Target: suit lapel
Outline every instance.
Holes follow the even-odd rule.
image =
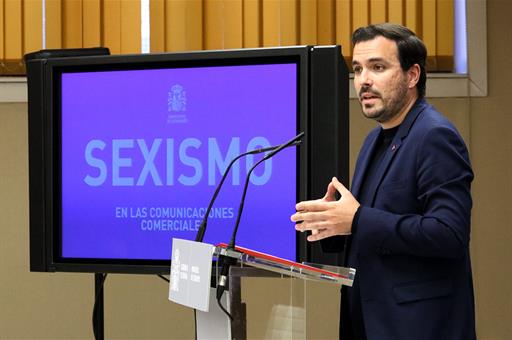
[[[377,129],[368,137],[368,141],[366,143],[368,146],[363,147],[360,154],[359,158],[357,162],[353,180],[351,188],[351,192],[353,196],[357,198],[361,189],[361,185],[367,171],[369,165],[376,146],[376,143],[380,135],[382,129]]]

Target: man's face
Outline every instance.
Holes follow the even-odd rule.
[[[392,40],[379,36],[372,40],[357,43],[354,47],[352,64],[354,72],[354,83],[355,89],[362,107],[363,114],[368,118],[374,119],[380,123],[385,123],[402,114],[408,102],[411,95],[408,91],[408,75],[401,68],[398,56],[398,51],[396,43]]]

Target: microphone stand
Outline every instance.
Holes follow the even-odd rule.
[[[224,172],[219,184],[216,189],[208,206],[195,238],[195,242],[202,242],[206,231],[208,218],[214,203],[227,176],[227,175],[235,162],[244,156],[257,154],[270,151],[276,150],[283,146],[281,145],[277,146],[274,146],[252,150],[241,154],[232,159]],[[301,141],[297,141],[289,145],[299,145]]]
[[[240,221],[244,205],[249,182],[250,176],[256,167],[263,162],[269,159],[282,150],[294,144],[299,141],[304,135],[304,131],[297,135],[297,136],[285,143],[280,146],[268,154],[259,161],[255,163],[248,173],[246,179],[244,186],[243,193],[239,208],[236,222],[230,242],[227,249],[235,249],[235,241]]]
[[[195,240],[197,242],[202,242],[206,231],[208,218],[213,205],[228,174],[234,163],[241,158],[248,155],[257,154],[270,151],[272,151],[260,161],[256,165],[269,158],[284,148],[294,145],[300,145],[300,139],[305,134],[301,132],[300,137],[296,137],[290,142],[278,146],[274,146],[248,151],[237,156],[229,163],[211,199],[197,233]],[[234,264],[236,264],[236,259],[223,255],[219,255],[218,259],[217,266],[221,265],[221,269],[217,286],[217,301],[219,306],[229,318],[233,321],[233,318],[227,310],[222,305],[220,301],[223,293],[226,288],[229,267]],[[244,192],[244,198],[247,188],[247,180],[246,182]],[[249,177],[254,168],[249,171]],[[220,285],[222,288],[218,289]]]
[[[293,145],[297,145],[304,136],[304,132],[302,132],[292,139],[276,148],[252,166],[247,175],[239,208],[236,222],[230,242],[227,249],[235,250],[235,242],[238,229],[244,205],[246,195],[251,174],[258,165],[272,157],[283,149]],[[232,319],[231,315],[220,305],[220,300],[226,288],[227,279],[230,266],[236,263],[236,259],[222,255],[218,257],[221,262],[221,270],[218,283],[217,285],[216,296],[218,303],[222,310]]]

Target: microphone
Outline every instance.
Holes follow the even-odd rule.
[[[302,132],[295,137],[283,144],[277,147],[271,152],[254,164],[252,168],[248,172],[244,186],[243,192],[239,208],[236,222],[230,242],[227,249],[235,249],[235,241],[242,213],[250,177],[253,171],[258,165],[272,157],[282,150],[293,145],[299,145],[305,134],[306,133]],[[229,268],[232,264],[236,263],[236,259],[225,256],[219,256],[220,264],[222,266],[217,287],[216,294],[217,300],[220,300],[225,289]]]
[[[273,151],[283,147],[283,145],[276,146],[272,146],[264,148],[256,149],[245,152],[240,154],[231,160],[231,161],[224,172],[222,177],[211,199],[204,216],[202,221],[198,229],[195,240],[197,242],[202,242],[206,231],[208,218],[211,210],[215,201],[226,178],[231,168],[236,161],[244,156],[262,153],[264,152]],[[298,145],[302,142],[298,140],[288,146]]]
[[[288,147],[293,146],[299,145],[301,144],[301,140],[305,134],[303,131],[296,136],[290,140],[285,143],[280,145],[280,146],[275,147],[273,151],[264,156],[262,160],[261,160],[252,167],[247,176],[247,178],[249,178],[251,173],[257,165],[264,161],[269,159],[282,150]],[[248,179],[246,182],[247,183]]]

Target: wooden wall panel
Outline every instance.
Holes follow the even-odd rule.
[[[38,1],[24,1],[23,6],[23,55],[30,52],[37,51],[42,49],[42,3]]]
[[[186,43],[186,50],[203,50],[203,5],[201,0],[187,0],[186,3],[186,16],[185,21]]]
[[[5,40],[4,35],[5,37],[5,25],[4,14],[5,16],[4,10],[5,0],[0,0],[0,59],[4,60],[5,56],[5,47],[4,49]]]
[[[62,48],[62,4],[61,0],[46,0],[46,21],[45,19],[46,27],[46,44],[45,48],[50,49],[57,49]]]
[[[300,3],[300,45],[317,45],[317,30],[318,26],[317,21],[317,12],[318,10],[316,1],[308,0],[302,0]]]
[[[64,1],[62,5],[62,43],[64,48],[79,48],[83,47],[83,40],[84,32],[82,31],[83,23],[83,17],[84,13],[82,12],[83,0],[76,0],[74,1]]]
[[[454,0],[149,0],[150,22],[150,52],[267,47],[274,46],[340,44],[348,62],[351,56],[351,34],[354,29],[372,23],[390,22],[404,24],[415,32],[425,43],[429,52],[427,69],[449,71],[453,68],[454,38]],[[38,0],[0,0],[0,59],[19,63],[24,53],[43,48],[43,33],[46,41],[45,48],[72,48],[104,46],[110,48],[111,53],[141,53],[141,0],[46,0],[45,17],[46,33],[42,31],[42,3]]]
[[[198,0],[166,0],[165,10],[166,51],[178,51],[199,50],[203,49],[203,8],[202,1]]]
[[[93,47],[104,46],[102,36],[102,17],[101,13],[102,11],[101,0],[84,0],[82,4],[82,11],[83,15],[82,24],[83,35],[82,40],[83,41],[82,46],[85,47]]]
[[[22,55],[22,44],[23,40],[22,33],[22,4],[21,0],[13,0],[4,2],[5,17],[4,21],[5,29],[4,33],[5,55],[5,59],[10,60],[21,59]]]
[[[431,69],[437,69],[437,61],[435,57],[437,53],[436,28],[437,28],[436,7],[436,0],[423,0],[421,13],[422,15],[422,33],[421,37],[427,48],[428,54],[427,66]]]
[[[223,0],[224,4],[224,43],[223,48],[230,49],[243,47],[243,21],[242,0]]]
[[[282,46],[299,45],[299,33],[300,35],[299,26],[298,14],[299,10],[299,2],[296,0],[289,0],[285,1],[280,1],[280,10],[279,8],[280,16],[280,45]]]
[[[141,11],[140,0],[122,0],[120,4],[120,43],[121,53],[141,53]]]
[[[421,24],[422,20],[421,11],[421,0],[405,0],[405,25],[412,30],[418,35],[421,36],[422,32],[422,28]]]
[[[368,0],[356,0],[352,2],[352,21],[353,25],[352,30],[353,30],[359,27],[366,26],[370,23],[370,9]]]
[[[388,20],[390,23],[394,23],[403,25],[404,23],[405,12],[404,9],[404,1],[402,0],[388,0],[388,6],[387,4],[388,12]]]
[[[436,23],[437,63],[437,68],[445,70],[448,69],[453,69],[454,63],[453,64],[454,46],[454,4],[453,0],[437,0],[436,15]]]
[[[220,49],[224,48],[224,33],[225,29],[224,14],[224,0],[204,0],[204,49],[208,50],[213,49]]]
[[[247,48],[262,47],[262,32],[263,28],[262,23],[262,0],[243,0],[243,47]]]
[[[109,48],[112,54],[117,54],[121,53],[121,0],[103,0],[102,15],[102,41],[104,46]]]
[[[186,50],[186,40],[185,33],[186,35],[185,22],[186,6],[185,1],[166,0],[165,13],[166,20],[165,21],[166,40],[165,44],[166,48],[166,51],[181,51]]]
[[[318,12],[317,13],[317,41],[319,45],[330,45],[335,44],[336,40],[336,14],[335,1],[331,0],[319,0],[317,7]]]
[[[266,1],[264,0],[262,8],[263,27],[262,34],[262,44],[264,47],[275,46],[279,46],[280,42],[280,38],[279,3],[278,1]]]
[[[371,0],[370,3],[370,21],[373,25],[374,24],[382,23],[387,21],[387,5],[386,0]]]
[[[351,56],[352,52],[351,38],[352,30],[352,4],[350,0],[336,0],[336,44],[342,45],[342,52],[345,57]]]
[[[165,0],[150,0],[150,52],[162,52],[166,51],[166,43],[165,16],[166,11],[165,8]]]

